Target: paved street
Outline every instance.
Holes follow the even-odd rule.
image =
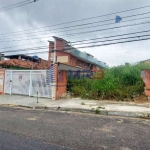
[[[65,150],[69,149],[84,150],[99,150],[103,149],[118,150],[150,150],[150,120],[113,117],[94,115],[76,113],[66,112],[60,112],[41,110],[35,110],[14,108],[0,107],[0,150],[37,150],[45,149],[52,150]]]
[[[43,142],[39,140],[31,139],[28,138],[23,136],[8,132],[4,131],[0,131],[0,150],[43,150],[41,149],[46,150],[67,150],[67,148],[62,148],[64,147],[57,146]]]

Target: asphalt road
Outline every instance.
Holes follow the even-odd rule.
[[[43,142],[39,140],[31,139],[28,138],[20,135],[9,133],[11,132],[1,131],[0,132],[0,150],[69,150],[66,148],[64,148],[60,146],[57,146]]]
[[[0,150],[65,150],[69,149],[82,150],[108,150],[150,150],[150,120],[113,117],[94,115],[76,113],[62,112],[49,111],[39,110],[22,109],[14,108],[0,107]]]

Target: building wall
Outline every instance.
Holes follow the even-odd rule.
[[[66,44],[66,42],[62,40],[56,39],[55,40],[55,49],[58,50],[62,51],[64,48]]]
[[[51,59],[52,49],[54,49],[54,42],[49,42],[49,48],[48,61],[48,68],[51,64],[51,60],[50,57]]]
[[[0,94],[3,94],[4,92],[4,85],[5,71],[4,70],[0,70]]]
[[[63,64],[68,64],[69,66],[70,58],[70,54],[69,53],[61,52],[57,52],[59,51],[56,52],[57,62],[65,63]],[[66,58],[66,59],[65,60],[65,58]],[[62,60],[62,61],[61,62],[61,60]]]
[[[66,52],[62,51],[66,46],[67,45],[66,41],[65,41],[61,39],[55,38],[55,44],[54,42],[50,42],[49,45],[49,61],[48,62],[50,67],[50,64],[51,60],[50,58],[52,58],[54,57],[54,53],[52,53],[52,49],[55,48],[56,51],[57,49],[56,55],[57,59],[56,57],[57,62],[63,63],[69,65],[82,68],[86,70],[87,68],[87,70],[91,70],[95,71],[99,70],[99,67],[95,66],[97,65],[90,64],[86,62],[82,61],[84,60],[79,60],[79,59]]]
[[[58,73],[58,77],[57,90],[57,98],[62,97],[66,94],[67,90],[67,72],[65,71],[59,71]]]

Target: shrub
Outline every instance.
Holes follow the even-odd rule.
[[[70,92],[73,93],[74,96],[79,96],[83,98],[92,99],[110,99],[114,98],[120,100],[131,99],[137,95],[139,95],[143,93],[144,85],[140,75],[142,69],[146,69],[150,68],[150,66],[148,65],[142,64],[139,64],[135,65],[127,65],[115,67],[108,69],[105,70],[105,74],[104,79],[99,80],[85,79],[87,78],[81,79],[69,79],[68,81],[68,85],[67,87]]]

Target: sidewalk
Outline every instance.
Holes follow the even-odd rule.
[[[75,111],[91,113],[96,113],[104,115],[110,115],[114,116],[115,115],[120,116],[139,117],[150,117],[150,103],[145,103],[125,102],[120,102],[101,100],[102,101],[94,100],[83,100],[79,98],[67,99],[54,100],[43,98],[39,98],[37,104],[37,99],[36,97],[32,97],[13,95],[0,95],[0,105],[4,105],[17,106],[27,107],[37,109],[43,109],[56,110],[71,111]]]

